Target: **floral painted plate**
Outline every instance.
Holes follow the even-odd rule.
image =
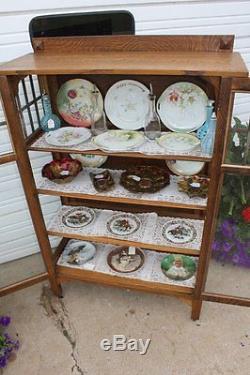
[[[109,232],[115,235],[126,236],[126,235],[130,235],[136,232],[141,226],[141,222],[139,218],[135,215],[133,214],[122,213],[120,214],[116,214],[111,217],[108,221],[107,224],[107,228]]]
[[[70,240],[67,245],[63,253],[63,260],[64,260],[68,263],[74,265],[81,265],[92,259],[95,256],[96,252],[96,247],[90,242],[86,241],[74,240]]]
[[[163,259],[161,263],[161,268],[164,274],[169,278],[173,280],[185,280],[189,279],[195,274],[196,270],[196,263],[191,257],[183,255],[178,255],[170,254],[163,258]]]
[[[167,87],[160,97],[157,103],[157,110],[164,125],[172,131],[181,132],[191,132],[201,127],[206,120],[207,113],[206,111],[206,107],[208,103],[208,98],[205,92],[198,86],[189,82],[178,82]]]
[[[184,220],[168,220],[164,225],[162,229],[162,234],[164,238],[168,241],[172,243],[178,244],[182,244],[186,243],[191,242],[196,238],[197,234],[196,230],[193,225],[190,224]]]
[[[91,114],[93,110],[94,104],[94,98],[92,94],[95,88],[99,92],[98,99],[98,107],[100,111],[100,116],[97,120],[100,118],[103,110],[103,99],[101,94],[98,88],[92,83],[84,79],[73,79],[64,83],[60,88],[57,95],[57,107],[60,114],[65,121],[70,124],[74,126],[83,127],[89,127],[91,124]]]
[[[204,162],[189,161],[179,160],[168,160],[170,161],[166,161],[166,163],[168,167],[171,171],[177,175],[182,176],[188,176],[197,175],[203,168],[205,164]]]
[[[128,130],[135,130],[144,127],[145,121],[145,116],[148,111],[149,102],[148,97],[149,91],[147,87],[141,83],[137,81],[133,80],[124,80],[116,82],[113,86],[111,86],[106,95],[104,103],[107,116],[112,123],[116,126],[121,129]]]
[[[107,261],[110,268],[117,272],[124,273],[128,273],[133,272],[141,268],[144,262],[144,255],[141,249],[137,248],[134,248],[133,254],[130,254],[129,248],[125,247],[119,247],[113,250],[108,254]]]
[[[51,132],[46,133],[45,139],[48,144],[55,146],[74,146],[84,142],[90,138],[91,136],[91,132],[87,129],[83,128],[63,127],[58,129]]]
[[[97,136],[93,140],[94,144],[100,148],[105,150],[112,151],[124,151],[138,147],[144,143],[145,139],[143,135],[139,132],[135,131],[115,130],[110,130]]]
[[[74,228],[78,228],[86,226],[92,222],[94,221],[96,215],[94,210],[89,208],[83,207],[77,207],[72,209],[71,209],[64,213],[62,220],[63,224],[69,227]]]
[[[167,133],[163,135],[159,138],[157,140],[158,144],[162,147],[167,151],[176,153],[181,152],[179,153],[189,152],[200,149],[200,142],[198,138],[194,135],[190,134],[173,132],[167,132]]]

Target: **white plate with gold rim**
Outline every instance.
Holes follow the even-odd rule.
[[[102,149],[115,152],[130,150],[143,144],[145,141],[144,135],[140,132],[135,131],[115,130],[110,130],[95,137],[92,142],[97,146]]]
[[[104,102],[105,110],[107,116],[112,123],[119,128],[125,130],[136,130],[144,127],[146,114],[147,114],[149,106],[149,101],[148,97],[149,93],[149,90],[146,86],[139,82],[134,80],[121,80],[112,85],[107,92],[105,98]]]
[[[200,148],[200,141],[196,136],[192,134],[173,132],[168,132],[159,138],[158,138],[156,142],[168,152],[179,153],[183,153],[190,152],[194,150],[199,150]]]
[[[177,82],[166,88],[158,100],[157,105],[157,111],[164,125],[169,129],[176,132],[191,132],[201,127],[206,120],[207,115],[207,111],[206,107],[208,103],[208,98],[205,92],[196,84],[189,82]]]
[[[90,138],[91,134],[90,130],[84,128],[64,127],[63,127],[56,130],[46,133],[45,138],[46,142],[51,145],[56,146],[64,147],[67,146],[74,146],[84,142]]]
[[[166,163],[169,169],[174,173],[180,176],[189,176],[196,175],[201,172],[205,164],[204,162],[195,161],[179,160],[166,160]]]

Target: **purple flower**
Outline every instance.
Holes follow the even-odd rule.
[[[220,229],[224,237],[228,238],[226,239],[231,239],[235,237],[237,227],[234,220],[232,219],[227,219],[223,221],[220,227]]]
[[[7,360],[6,356],[1,356],[0,359],[0,368],[2,368],[6,367],[7,364]]]
[[[232,249],[233,245],[232,243],[227,242],[223,242],[222,249],[223,251],[227,253]]]
[[[238,254],[234,254],[232,258],[232,262],[235,264],[239,264],[240,262],[240,258]]]
[[[221,243],[219,241],[215,240],[214,240],[212,244],[212,250],[215,252],[217,252],[221,250]]]
[[[5,327],[6,327],[10,324],[11,318],[8,316],[1,316],[0,319],[0,325],[4,326]]]

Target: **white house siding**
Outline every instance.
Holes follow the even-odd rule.
[[[21,0],[14,0],[7,2],[1,1],[0,8],[0,62],[6,61],[31,51],[28,30],[29,20],[38,15],[67,12],[80,12],[102,10],[114,10],[123,9],[131,11],[136,19],[136,34],[236,34],[236,50],[241,52],[250,69],[250,1],[231,0],[227,1],[207,0],[208,1],[188,0],[165,1],[161,0],[128,0],[118,4],[117,0],[45,0],[41,1]],[[37,243],[33,230],[25,201],[22,187],[15,163],[0,166],[0,263],[25,256],[38,251]],[[58,207],[58,199],[52,197],[42,196],[41,200],[46,219],[48,221]],[[250,99],[248,95],[241,95],[237,98],[236,113],[244,119],[248,119]],[[40,173],[40,168],[51,157],[42,153],[34,153],[31,158],[35,173]],[[0,153],[8,152],[11,148],[6,128],[1,125],[0,130]],[[0,109],[0,121],[3,121],[3,114]]]

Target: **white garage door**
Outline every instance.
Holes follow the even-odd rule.
[[[37,15],[53,13],[79,12],[100,10],[123,9],[131,11],[136,19],[136,34],[236,34],[236,49],[241,52],[250,69],[250,1],[225,1],[209,0],[205,1],[195,0],[180,0],[172,1],[154,0],[138,1],[128,0],[118,6],[116,0],[45,0],[37,2],[33,0],[14,0],[10,1],[1,1],[0,8],[0,63],[32,51],[29,41],[28,26],[30,20]],[[0,167],[0,263],[25,256],[38,251],[38,247],[32,227],[17,170],[15,164],[8,164]],[[4,153],[11,149],[4,121],[3,114],[0,107],[0,153]],[[43,196],[41,200],[46,219],[50,218],[59,206],[56,198]],[[250,102],[247,96],[240,96],[237,102],[236,112],[244,119],[248,119]],[[35,172],[40,173],[41,166],[49,159],[48,155],[33,153],[32,158]]]

